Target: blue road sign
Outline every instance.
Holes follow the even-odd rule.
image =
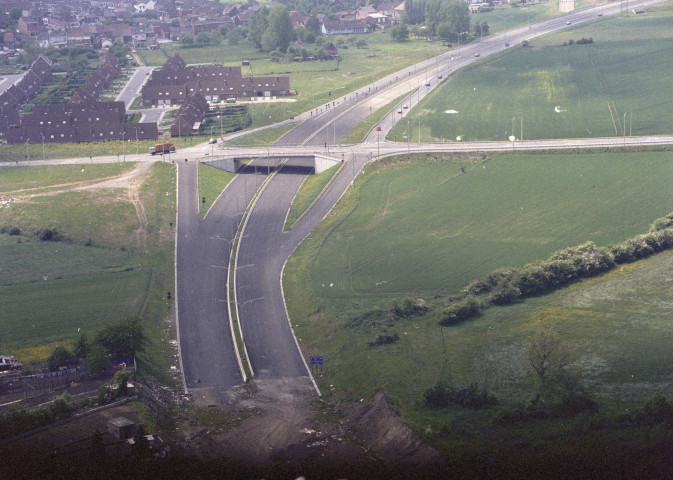
[[[322,365],[323,363],[323,356],[311,356],[310,359],[310,364],[315,365]]]

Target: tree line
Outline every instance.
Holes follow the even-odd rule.
[[[47,367],[51,372],[69,364],[78,363],[83,360],[86,371],[90,374],[96,374],[106,371],[110,364],[110,358],[132,358],[144,350],[149,341],[144,331],[140,317],[132,316],[120,322],[105,324],[101,330],[96,333],[92,341],[88,340],[86,333],[82,333],[75,342],[72,351],[63,346],[56,346],[47,360]]]

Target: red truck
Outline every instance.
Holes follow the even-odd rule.
[[[165,154],[175,152],[175,146],[171,143],[159,143],[161,144],[156,144],[152,147],[150,147],[149,152],[151,155],[160,154]]]

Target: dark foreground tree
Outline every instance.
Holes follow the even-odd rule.
[[[133,357],[139,352],[143,351],[148,341],[141,323],[141,318],[134,316],[115,324],[106,324],[101,331],[97,333],[95,341],[104,347],[112,355],[116,357]]]
[[[57,346],[52,352],[47,361],[47,365],[50,371],[54,371],[59,369],[59,367],[66,365],[72,357],[71,353],[63,346]]]

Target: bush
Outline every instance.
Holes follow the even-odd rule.
[[[645,419],[652,423],[658,423],[662,422],[669,423],[673,422],[673,406],[669,400],[663,394],[657,393],[651,399],[647,401],[643,407],[642,412]]]
[[[551,283],[549,274],[541,265],[528,265],[517,273],[511,283],[520,290],[522,296],[531,296],[546,292],[551,288]]]
[[[558,407],[560,413],[567,415],[573,415],[581,413],[596,413],[599,409],[599,404],[591,394],[585,391],[581,390],[579,391],[572,392],[563,396]]]
[[[655,220],[651,226],[649,231],[652,232],[663,230],[673,226],[673,212],[663,217],[659,218]]]
[[[71,360],[72,356],[70,352],[66,348],[62,346],[57,346],[52,352],[49,357],[47,361],[47,366],[50,371],[55,371],[59,369],[59,367],[64,366]]]
[[[392,311],[396,316],[401,317],[408,317],[424,313],[429,309],[422,299],[417,299],[415,300],[407,297],[401,302],[396,301],[393,306]]]
[[[479,315],[481,309],[478,300],[471,296],[469,296],[462,300],[451,305],[445,310],[439,323],[443,326],[448,326],[457,324]]]
[[[521,292],[518,287],[508,284],[492,292],[488,298],[489,303],[495,305],[502,305],[500,306],[508,305],[514,303],[519,300],[521,296]]]
[[[372,347],[377,346],[383,345],[387,345],[395,343],[399,340],[399,336],[396,332],[390,335],[383,334],[379,334],[375,340],[371,342],[368,342],[368,346]]]
[[[439,381],[434,387],[426,390],[424,394],[425,403],[429,407],[435,409],[447,408],[451,406],[458,406],[475,409],[480,409],[499,404],[497,398],[491,394],[485,389],[479,389],[477,385],[473,383],[466,387],[456,387],[445,381]]]
[[[41,241],[59,241],[63,238],[56,229],[42,228],[35,233],[36,238]]]
[[[461,292],[465,295],[477,295],[490,292],[500,285],[506,284],[513,277],[516,272],[514,269],[498,269],[469,283]]]

